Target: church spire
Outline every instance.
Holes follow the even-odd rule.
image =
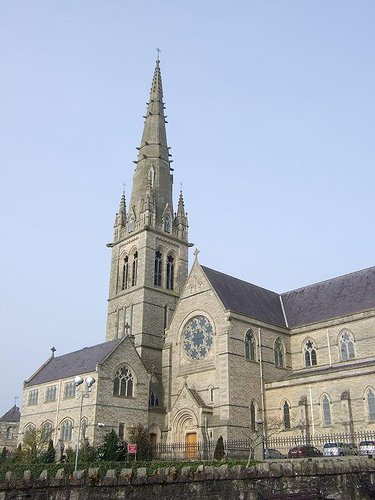
[[[133,185],[130,204],[130,210],[132,210],[136,219],[136,227],[141,222],[144,203],[148,192],[151,188],[154,196],[155,206],[156,224],[162,225],[163,215],[167,206],[169,211],[173,214],[172,193],[172,178],[170,164],[171,163],[166,133],[166,117],[164,113],[164,107],[162,83],[160,68],[160,62],[158,56],[156,63],[151,86],[150,97],[147,107],[142,137],[137,160],[133,181]]]

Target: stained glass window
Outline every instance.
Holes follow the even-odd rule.
[[[206,358],[212,348],[213,342],[213,328],[209,320],[203,316],[196,316],[190,320],[185,326],[182,338],[184,351],[189,358],[193,361]]]

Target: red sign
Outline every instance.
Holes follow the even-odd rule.
[[[137,444],[129,443],[128,446],[128,454],[136,454],[137,452]]]

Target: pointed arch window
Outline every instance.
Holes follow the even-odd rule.
[[[309,340],[306,341],[304,349],[304,357],[305,367],[316,366],[317,364],[317,356],[316,349],[314,341],[313,341],[309,339]]]
[[[375,395],[373,390],[372,389],[368,389],[366,397],[367,407],[368,416],[368,420],[371,422],[375,422]]]
[[[6,435],[6,439],[8,440],[12,440],[14,436],[14,428],[11,426],[7,428]]]
[[[62,441],[64,442],[71,441],[72,437],[72,433],[73,423],[70,419],[68,419],[64,421],[61,426],[61,432],[60,436]]]
[[[132,271],[132,286],[135,286],[137,283],[138,265],[138,253],[137,251],[133,253]]]
[[[332,425],[331,408],[331,403],[329,398],[325,393],[322,398],[322,403],[321,401],[322,407],[322,417],[323,425],[328,426]]]
[[[129,368],[125,366],[121,366],[117,371],[115,375],[113,390],[113,395],[120,397],[133,397],[134,378]]]
[[[162,255],[160,251],[158,249],[155,254],[154,276],[154,285],[157,286],[161,286],[162,282]]]
[[[122,275],[122,282],[121,289],[124,290],[128,288],[129,270],[129,257],[127,256],[126,255],[123,262]]]
[[[43,442],[48,442],[51,438],[53,429],[52,424],[49,420],[48,422],[45,422],[42,426],[42,438]]]
[[[256,357],[256,353],[255,338],[252,330],[250,330],[246,333],[245,340],[245,355],[246,359],[253,361],[255,361]]]
[[[280,368],[285,366],[284,353],[284,346],[282,341],[280,337],[279,337],[275,340],[274,349],[274,364],[276,368]]]
[[[149,399],[149,406],[152,407],[158,407],[159,405],[159,400],[156,394],[152,391],[151,391]]]
[[[283,405],[283,421],[284,429],[286,430],[290,430],[291,427],[290,422],[290,407],[287,401],[285,401]]]
[[[172,290],[174,289],[174,257],[171,255],[169,255],[167,259],[167,289]]]
[[[341,361],[348,361],[355,358],[354,345],[353,339],[351,335],[348,331],[344,331],[340,336],[340,342],[339,340],[340,349],[340,353]]]

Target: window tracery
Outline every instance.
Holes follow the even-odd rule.
[[[161,286],[162,284],[162,254],[159,249],[155,254],[154,276],[154,285],[157,286]]]
[[[69,419],[66,420],[65,419],[61,426],[60,436],[62,441],[64,442],[71,441],[72,437],[72,434],[73,422]]]
[[[121,397],[133,397],[134,379],[132,372],[124,365],[117,369],[117,371],[114,378],[113,395]]]
[[[317,356],[315,344],[313,340],[310,339],[306,341],[304,349],[304,359],[305,367],[316,366],[317,364]]]
[[[340,353],[341,361],[348,361],[355,358],[354,345],[354,343],[351,334],[347,331],[346,330],[341,333],[340,338],[339,344],[340,348]]]

